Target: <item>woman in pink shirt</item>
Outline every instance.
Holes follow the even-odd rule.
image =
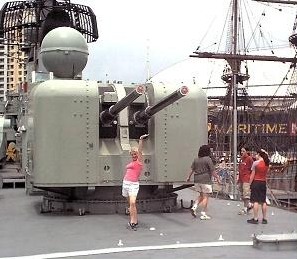
[[[126,172],[124,176],[122,190],[122,195],[127,198],[128,204],[129,204],[129,208],[130,220],[128,224],[132,230],[137,230],[138,221],[137,219],[137,215],[136,200],[139,189],[139,180],[143,166],[143,158],[142,154],[143,144],[143,140],[148,137],[148,134],[140,136],[138,148],[132,148],[130,152],[132,160],[126,167]]]

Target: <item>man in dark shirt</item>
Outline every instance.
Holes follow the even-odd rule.
[[[212,192],[212,176],[216,177],[219,183],[219,178],[215,171],[215,167],[210,156],[212,154],[208,145],[202,145],[199,150],[197,159],[195,158],[191,166],[191,171],[187,177],[187,181],[190,181],[192,175],[194,172],[194,179],[195,187],[199,195],[194,203],[193,207],[191,209],[191,213],[195,218],[197,215],[197,210],[199,205],[201,208],[201,213],[200,220],[206,220],[212,218],[206,214],[207,210],[209,196]]]

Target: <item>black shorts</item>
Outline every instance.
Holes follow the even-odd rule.
[[[250,187],[251,189],[251,193],[250,200],[253,204],[253,202],[264,203],[266,202],[266,190],[267,192],[266,182],[262,181],[253,181]]]

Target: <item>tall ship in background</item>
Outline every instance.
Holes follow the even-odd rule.
[[[291,5],[297,5],[296,1],[256,1],[262,11],[259,20],[247,16],[252,14],[250,8],[249,1],[232,0],[230,3],[228,16],[225,25],[227,33],[225,51],[221,52],[221,46],[216,46],[217,51],[213,52],[200,51],[200,47],[190,56],[196,58],[225,60],[225,65],[221,78],[226,88],[226,94],[222,96],[208,96],[209,105],[208,124],[208,140],[214,151],[217,161],[223,158],[231,164],[234,170],[234,178],[236,174],[240,147],[248,147],[252,153],[260,149],[265,149],[269,154],[271,161],[271,168],[268,182],[270,189],[282,190],[289,195],[297,190],[297,81],[296,58],[297,35],[296,31],[297,19],[292,22],[293,33],[288,36],[288,42],[295,51],[295,56],[280,57],[275,54],[277,47],[265,31],[264,21],[267,8],[275,8],[282,12],[282,8]],[[253,74],[250,74],[250,66],[257,66],[257,70],[261,70],[262,63],[277,62],[282,65],[287,63],[287,71],[280,80],[275,91],[270,89],[268,84],[265,89],[266,95],[262,93],[260,95],[248,94],[248,90],[255,89],[249,82]],[[253,54],[253,48],[259,50],[266,49],[266,55]],[[244,29],[248,24],[253,29],[249,32]],[[280,74],[277,69],[273,72]],[[261,43],[265,43],[263,47]]]

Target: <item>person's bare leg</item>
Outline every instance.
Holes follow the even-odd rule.
[[[244,198],[243,200],[244,204],[244,208],[248,208],[249,206],[249,198]]]
[[[128,215],[130,214],[130,198],[129,197],[130,196],[126,197],[127,201],[127,206],[125,210],[125,214]]]
[[[130,217],[130,223],[132,223],[136,224],[138,222],[137,219],[137,215],[136,200],[136,196],[130,196],[129,199],[129,203],[130,207],[129,205]]]
[[[201,200],[202,196],[201,198],[201,193],[199,193],[199,197],[198,195],[192,207],[191,208],[191,213],[193,217],[196,217],[198,207],[200,204]]]
[[[208,194],[202,193],[201,193],[202,195],[202,199],[200,203],[200,206],[203,212],[206,212],[207,211],[208,199]]]
[[[192,207],[193,210],[196,210],[199,204],[199,195],[194,202],[193,206]]]
[[[267,205],[265,201],[262,205],[262,211],[263,219],[267,219]]]
[[[203,193],[201,192],[198,198],[198,204],[200,207],[200,204],[203,200]]]
[[[198,197],[197,195],[197,198],[194,203],[192,207],[193,210],[194,208],[195,212],[202,201],[203,200],[203,196],[201,192],[200,192]]]
[[[254,202],[253,206],[253,210],[254,218],[256,221],[258,218],[259,203],[258,202]]]

